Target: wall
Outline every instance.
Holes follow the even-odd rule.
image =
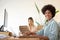
[[[41,24],[45,23],[44,22],[44,18],[43,20],[44,16],[41,12],[41,8],[45,5],[47,4],[51,4],[55,6],[57,10],[60,10],[60,4],[59,0],[58,1],[56,0],[0,0],[0,27],[3,23],[4,19],[4,9],[6,8],[8,15],[8,30],[12,32],[14,33],[12,34],[16,34],[18,37],[19,30],[19,26],[22,25],[27,25],[28,23],[28,17],[33,17],[35,22],[36,21],[37,21]],[[58,14],[57,13],[54,19],[58,22],[60,22],[60,16],[59,18],[60,14],[59,13],[60,13],[60,11]],[[35,1],[40,10],[40,15],[38,15],[38,13],[35,7],[34,3]]]

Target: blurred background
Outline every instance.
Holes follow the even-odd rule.
[[[28,19],[29,17],[33,17],[36,26],[37,25],[36,20],[39,24],[43,25],[45,20],[45,18],[44,15],[42,14],[41,9],[44,5],[51,4],[54,5],[56,7],[56,10],[59,10],[59,12],[58,13],[56,13],[56,16],[54,18],[59,23],[60,22],[60,0],[0,0],[0,26],[2,26],[4,24],[4,13],[6,12],[4,11],[6,9],[6,11],[8,15],[7,15],[7,29],[12,32],[13,34],[16,34],[18,36],[19,34],[18,33],[19,33],[19,27],[20,25],[28,25]],[[37,5],[38,8],[39,10],[39,12],[37,11],[36,5]],[[35,4],[37,4],[35,5]]]

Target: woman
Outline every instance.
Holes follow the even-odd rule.
[[[32,17],[29,17],[28,20],[28,30],[31,32],[36,32],[37,29],[35,25],[34,26],[34,21]]]
[[[58,40],[58,26],[56,22],[53,18],[55,16],[56,12],[56,10],[54,6],[49,4],[50,5],[45,5],[42,9],[42,13],[45,15],[46,19],[45,25],[44,25],[43,29],[35,33],[30,33],[28,34],[40,35],[41,35],[41,38],[46,39],[44,38],[51,40]]]
[[[28,33],[32,32],[36,32],[37,28],[34,24],[34,21],[32,17],[29,17],[28,20],[28,26],[25,27],[25,29],[26,29],[24,33],[18,33],[22,36],[27,36]]]

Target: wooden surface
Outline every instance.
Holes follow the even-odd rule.
[[[27,26],[19,26],[19,28],[22,33],[29,32],[29,30]]]
[[[9,36],[9,33],[11,32],[0,32],[0,34],[3,34]]]
[[[12,36],[12,33],[10,32],[0,32],[0,34],[3,34],[7,36]]]
[[[43,39],[38,38],[40,37],[34,36],[23,36],[16,38],[17,37],[13,38],[15,37],[10,37],[2,39],[0,39],[1,40],[45,40]]]

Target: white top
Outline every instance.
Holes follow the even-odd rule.
[[[27,26],[29,31],[32,32],[36,32],[37,31],[37,27],[34,25],[33,27],[32,25],[30,29],[30,26]]]

